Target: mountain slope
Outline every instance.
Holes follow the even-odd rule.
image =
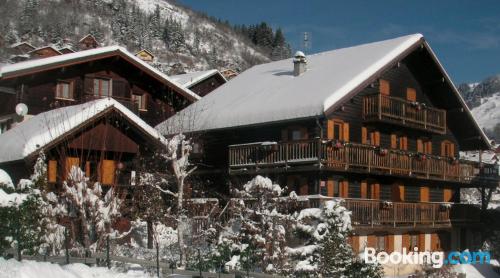
[[[157,61],[156,66],[171,74],[187,71],[202,70],[210,68],[231,68],[243,70],[253,65],[270,61],[271,50],[256,45],[230,25],[213,19],[170,1],[162,0],[16,0],[1,0],[0,5],[0,41],[4,41],[4,46],[0,48],[0,58],[4,63],[12,53],[6,47],[11,44],[22,41],[27,41],[36,46],[42,46],[50,44],[60,47],[68,45],[76,48],[79,39],[89,33],[93,34],[102,45],[118,44],[126,47],[132,52],[145,48],[152,51],[156,55]]]

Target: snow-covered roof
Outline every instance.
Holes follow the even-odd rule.
[[[193,131],[217,129],[302,118],[315,117],[323,114],[364,82],[400,56],[409,48],[423,41],[423,36],[419,34],[414,34],[393,39],[309,55],[307,59],[307,71],[298,76],[294,76],[292,58],[255,66],[242,73],[223,86],[216,89],[211,93],[161,124],[157,128],[164,132],[173,125],[185,131]],[[193,120],[191,115],[195,115],[197,120]],[[177,126],[182,123],[181,127]]]
[[[171,76],[171,78],[181,84],[186,88],[189,88],[210,77],[214,75],[219,75],[223,80],[227,81],[225,77],[217,70],[215,69],[211,69],[213,70],[201,71],[193,72],[177,75],[175,75]]]
[[[86,124],[96,116],[109,109],[114,108],[130,121],[134,123],[144,132],[152,137],[163,141],[164,139],[156,130],[145,122],[138,116],[117,101],[111,98],[105,98],[76,105],[59,108],[41,113],[20,124],[0,135],[0,163],[21,160],[39,151],[56,140],[76,130],[82,125]]]
[[[494,164],[498,162],[499,158],[497,154],[494,151],[490,150],[488,151],[483,151],[481,155],[481,158],[482,162],[489,164]],[[471,161],[478,162],[479,162],[479,159],[480,155],[478,151],[467,151],[465,152],[460,152],[460,158]]]
[[[54,47],[49,45],[50,46],[43,46],[35,49],[27,53],[31,53],[30,54],[38,51],[44,49],[50,49],[59,54],[60,55],[62,55],[62,53]]]
[[[79,62],[83,63],[87,61],[118,55],[133,64],[142,68],[152,76],[161,82],[166,83],[172,86],[181,94],[191,100],[197,100],[201,98],[198,95],[183,86],[160,71],[129,52],[125,48],[118,46],[108,46],[106,47],[96,48],[67,54],[34,60],[26,61],[5,66],[0,69],[0,79],[8,78],[14,76],[41,71],[47,69],[66,65],[70,63],[74,64]]]
[[[15,48],[21,45],[26,45],[34,49],[35,49],[35,47],[29,43],[24,41],[23,41],[21,42],[15,43],[11,45],[10,44],[10,48]]]
[[[96,38],[91,34],[88,34],[86,35],[79,40],[79,42],[81,42],[87,38],[88,37],[92,38],[93,40],[97,42]]]

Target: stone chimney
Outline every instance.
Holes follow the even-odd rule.
[[[308,69],[306,68],[307,62],[306,57],[304,53],[301,51],[297,51],[294,56],[293,62],[294,64],[294,76],[298,76],[305,72]]]

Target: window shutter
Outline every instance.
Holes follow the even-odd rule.
[[[374,133],[375,137],[375,141],[374,139],[375,144],[373,145],[380,146],[380,133],[379,131],[375,131]]]
[[[91,172],[90,161],[86,161],[85,166],[85,173],[86,177],[90,177],[91,176]]]
[[[367,135],[368,137],[367,129],[366,127],[362,127],[362,136],[361,141],[362,139],[362,144],[367,144],[367,139],[368,139]]]
[[[424,152],[424,148],[422,139],[417,139],[417,152],[421,152],[422,153]]]
[[[309,194],[307,179],[305,178],[301,178],[300,181],[300,195],[307,195]]]
[[[349,141],[349,123],[343,123],[343,134],[342,139],[345,141]]]
[[[330,179],[327,182],[327,193],[329,197],[334,197],[334,181]]]
[[[381,79],[379,81],[379,89],[381,94],[386,95],[390,95],[390,84],[387,80]]]
[[[375,248],[376,246],[376,236],[374,235],[368,235],[367,238],[367,247],[370,247]]]
[[[360,240],[358,235],[354,235],[350,236],[350,242],[353,250],[355,254],[359,254],[358,253],[360,250],[360,246],[359,242]]]
[[[394,251],[394,235],[392,234],[387,234],[386,237],[385,242],[386,240],[386,248],[385,248],[387,253],[390,253]]]
[[[361,198],[367,198],[370,196],[367,196],[367,189],[368,185],[366,181],[362,181],[361,184],[361,189],[360,187],[361,194]]]
[[[329,139],[333,139],[334,137],[334,124],[333,120],[328,120],[327,123],[327,138]]]
[[[425,251],[425,233],[420,233],[418,239],[418,250],[421,251]]]
[[[451,157],[455,156],[455,145],[454,143],[450,143],[450,153],[451,151],[450,155]]]
[[[56,183],[57,181],[57,161],[55,160],[49,160],[48,165],[48,182],[51,183]]]
[[[339,197],[343,198],[347,198],[348,196],[348,181],[345,180],[340,182],[339,195]]]
[[[64,179],[66,179],[68,176],[73,166],[80,167],[80,162],[78,157],[68,157],[66,158],[65,169],[65,175]]]
[[[420,188],[420,201],[423,202],[429,202],[429,187],[427,186],[423,186],[421,187]]]
[[[395,134],[391,134],[391,148],[396,149],[397,147],[397,136]]]
[[[446,141],[442,141],[444,142],[441,142],[441,156],[445,157],[446,155]]]
[[[103,160],[101,163],[101,183],[105,185],[112,185],[114,184],[115,174],[116,165],[114,160]]]
[[[415,102],[416,100],[416,90],[413,88],[407,88],[407,100],[410,101]]]
[[[404,150],[408,150],[408,140],[407,136],[405,136],[401,139],[403,140],[403,144],[402,149]]]
[[[411,250],[409,250],[410,248],[410,235],[408,234],[402,234],[402,248],[406,248],[407,252]]]
[[[431,141],[427,141],[426,143],[425,141],[425,152],[428,154],[432,154],[432,143]]]
[[[452,200],[453,194],[452,189],[448,188],[444,188],[443,193],[444,202],[452,202]]]
[[[371,198],[374,199],[378,199],[376,200],[380,199],[380,184],[378,183],[374,183],[376,184],[371,184]]]
[[[437,233],[432,233],[431,236],[431,251],[439,251],[441,249],[440,246],[440,241],[439,237]]]

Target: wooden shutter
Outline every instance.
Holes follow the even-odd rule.
[[[410,251],[411,251],[410,248],[410,235],[408,234],[402,234],[402,248],[406,248],[407,252]]]
[[[444,188],[443,191],[444,202],[452,202],[453,194],[452,189],[450,188]]]
[[[381,145],[380,144],[380,132],[378,131],[374,131],[370,133],[371,139],[371,144],[377,146]]]
[[[391,134],[391,148],[396,149],[397,147],[397,135],[395,134]]]
[[[360,250],[360,246],[359,242],[360,240],[358,235],[351,235],[349,238],[350,243],[354,253],[357,254]]]
[[[86,177],[91,177],[91,168],[90,161],[86,161],[85,166],[85,173]]]
[[[422,139],[417,139],[417,152],[421,152],[422,153],[424,152],[424,148]]]
[[[342,140],[347,141],[349,141],[349,123],[343,123],[342,128],[343,126],[343,133]]]
[[[49,160],[48,163],[48,182],[51,183],[56,183],[57,181],[57,161],[55,160]]]
[[[429,187],[427,186],[421,186],[420,189],[420,201],[423,202],[429,202]]]
[[[308,195],[309,191],[308,193],[308,186],[307,179],[305,178],[301,178],[300,181],[300,193],[298,194],[303,195]]]
[[[366,181],[362,181],[361,184],[361,189],[360,187],[361,194],[361,198],[369,198],[369,196],[367,194],[368,185]]]
[[[66,158],[65,167],[65,176],[64,178],[65,180],[68,176],[73,166],[80,167],[80,162],[78,157],[68,157]]]
[[[362,144],[367,144],[368,139],[367,135],[368,136],[367,128],[366,127],[362,127],[362,129],[361,136],[362,136],[361,140]]]
[[[400,202],[400,201],[404,201],[405,191],[404,185],[398,184],[393,184],[392,189],[393,201]]]
[[[367,238],[367,247],[370,247],[375,248],[376,246],[376,241],[377,237],[374,235],[368,235]]]
[[[381,94],[384,95],[390,95],[390,84],[387,80],[381,79],[379,81],[379,89]]]
[[[379,200],[380,198],[380,185],[379,183],[375,183],[370,185],[371,187],[371,199],[374,199]]]
[[[105,185],[113,185],[114,183],[115,175],[116,165],[114,160],[103,160],[101,163],[101,183]]]
[[[329,197],[334,197],[334,181],[330,179],[327,182],[327,193]]]
[[[418,236],[418,246],[417,246],[419,251],[425,251],[425,233],[420,233]]]
[[[431,251],[440,251],[441,247],[440,245],[440,241],[439,237],[437,233],[432,233],[431,236]]]
[[[348,181],[345,180],[340,182],[339,191],[339,197],[346,198],[348,197]]]
[[[332,120],[328,120],[327,123],[327,138],[329,139],[333,139],[334,137],[334,121]]]
[[[432,154],[432,141],[426,141],[424,145],[424,152],[427,154]]]
[[[385,249],[387,253],[390,253],[394,251],[394,235],[392,234],[387,234],[386,237],[385,242],[386,247]]]
[[[416,102],[414,101],[416,101],[416,90],[413,88],[407,88],[406,97],[408,101]]]
[[[408,150],[408,140],[407,136],[403,136],[401,139],[401,143],[399,144],[401,144],[400,148],[403,150]]]

